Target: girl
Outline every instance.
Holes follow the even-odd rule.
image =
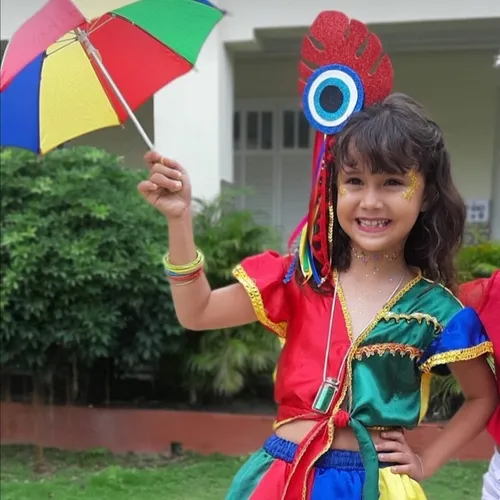
[[[302,226],[299,249],[284,257],[271,250],[246,259],[233,270],[238,283],[213,291],[203,273],[203,255],[193,241],[189,175],[179,164],[152,151],[145,156],[151,176],[137,186],[141,194],[168,219],[169,253],[163,258],[178,318],[184,328],[203,331],[244,325],[257,320],[286,341],[277,368],[275,395],[279,407],[275,432],[238,472],[228,493],[227,500],[401,500],[426,498],[418,482],[432,475],[485,427],[497,403],[494,378],[484,356],[492,350],[476,312],[463,308],[446,287],[455,288],[453,256],[460,243],[465,220],[465,207],[451,179],[450,165],[441,130],[411,98],[397,94],[384,98],[392,74],[387,58],[379,55],[375,39],[360,22],[348,20],[342,13],[320,14],[304,42],[300,70],[304,112],[315,129],[313,192],[307,222]],[[440,435],[418,456],[407,444],[402,430],[416,427],[426,414],[431,374],[447,373],[448,367],[460,382],[466,402]]]
[[[481,278],[461,285],[459,291],[459,299],[467,306],[475,309],[486,329],[488,335],[493,345],[496,371],[498,375],[500,367],[500,324],[498,320],[500,308],[500,269],[489,278]],[[500,500],[500,405],[489,423],[488,429],[495,442],[495,450],[488,470],[484,477],[483,485],[482,500]],[[500,390],[500,380],[497,376],[497,384]]]

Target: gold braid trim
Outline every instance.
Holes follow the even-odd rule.
[[[424,373],[430,372],[432,368],[438,365],[446,364],[461,361],[468,361],[480,357],[481,355],[493,353],[493,346],[489,340],[475,346],[467,348],[454,350],[436,354],[432,356],[420,366],[420,370]]]
[[[255,282],[246,272],[241,265],[237,265],[233,271],[233,275],[242,285],[245,289],[250,299],[258,320],[263,325],[269,328],[280,337],[285,338],[287,325],[285,322],[276,323],[269,319],[266,312],[261,294]]]
[[[435,331],[439,333],[443,330],[443,326],[440,323],[435,317],[428,314],[418,312],[409,314],[390,312],[392,311],[388,311],[383,314],[382,318],[386,321],[394,320],[398,324],[402,319],[409,323],[412,319],[416,321],[420,324],[425,321],[429,325],[433,327]]]
[[[357,348],[354,355],[355,359],[360,361],[364,357],[370,357],[376,355],[382,356],[386,353],[390,353],[393,356],[400,355],[401,357],[408,356],[413,360],[418,358],[422,355],[423,351],[415,347],[406,344],[392,343],[380,343],[378,344],[364,346]]]

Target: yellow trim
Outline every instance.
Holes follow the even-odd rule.
[[[334,283],[337,290],[337,295],[340,302],[348,335],[352,345],[354,340],[353,338],[351,317],[349,312],[347,302],[342,288],[338,276],[338,272],[334,269],[333,275]]]
[[[398,343],[378,343],[357,348],[354,355],[355,358],[360,361],[364,357],[370,357],[376,355],[381,356],[386,353],[389,353],[393,356],[400,355],[401,357],[408,356],[413,360],[418,358],[422,355],[423,351],[410,345]]]
[[[443,329],[443,327],[436,317],[430,315],[425,313],[421,313],[417,312],[409,314],[401,313],[397,313],[389,311],[383,314],[383,319],[386,321],[394,320],[397,324],[403,319],[409,323],[412,319],[416,321],[420,324],[425,321],[428,325],[433,326],[436,332],[441,332]]]
[[[286,334],[287,322],[274,323],[267,315],[261,294],[254,280],[249,276],[241,265],[237,265],[233,271],[233,275],[245,289],[250,299],[258,320],[262,324],[270,329],[280,337],[286,338]]]
[[[119,119],[103,87],[96,74],[87,54],[79,42],[75,42],[75,33],[69,33],[49,47],[42,69],[40,91],[40,148],[42,155],[69,140],[98,129],[119,125]]]
[[[462,349],[458,349],[436,354],[432,356],[420,366],[420,370],[424,373],[430,372],[435,366],[451,363],[471,360],[480,357],[481,355],[493,353],[493,346],[489,340],[475,346]]]
[[[280,345],[281,350],[282,350],[286,342],[284,337],[278,337],[278,338]],[[273,373],[273,382],[276,382],[277,372],[278,367],[277,365]]]
[[[418,423],[420,424],[425,417],[427,413],[429,404],[431,388],[432,372],[422,374],[421,378],[420,393],[420,403],[421,403]]]
[[[306,420],[310,419],[312,420],[316,418],[317,414],[309,412],[309,413],[299,415],[280,421],[275,421],[273,425],[273,430],[275,431],[284,425],[299,420]]]

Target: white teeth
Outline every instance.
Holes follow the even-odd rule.
[[[389,220],[368,220],[358,219],[359,222],[361,226],[368,227],[385,227],[389,222]]]

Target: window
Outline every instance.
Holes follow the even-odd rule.
[[[310,147],[311,139],[311,135],[310,126],[302,111],[292,110],[285,110],[283,113],[283,132],[282,145],[284,149],[307,149]]]
[[[255,111],[249,111],[246,116],[246,149],[257,149],[259,144],[259,113]]]
[[[299,111],[298,128],[298,148],[303,149],[308,149],[310,146],[310,140],[311,134],[310,125],[303,113]]]
[[[283,111],[283,148],[288,149],[295,147],[295,123],[296,111]]]
[[[271,150],[273,147],[273,116],[272,112],[266,111],[261,113],[262,122],[261,145],[261,149],[266,150]]]
[[[233,120],[233,137],[235,149],[244,149],[248,151],[271,151],[274,146],[275,117],[273,111],[256,111],[251,110],[247,111],[236,111]]]
[[[291,104],[276,111],[267,103],[263,103],[260,110],[257,103],[250,103],[250,109],[245,109],[245,105],[235,111],[233,117],[233,141],[235,150],[243,152],[271,152],[277,150],[309,150],[312,145],[312,130],[303,112]]]

